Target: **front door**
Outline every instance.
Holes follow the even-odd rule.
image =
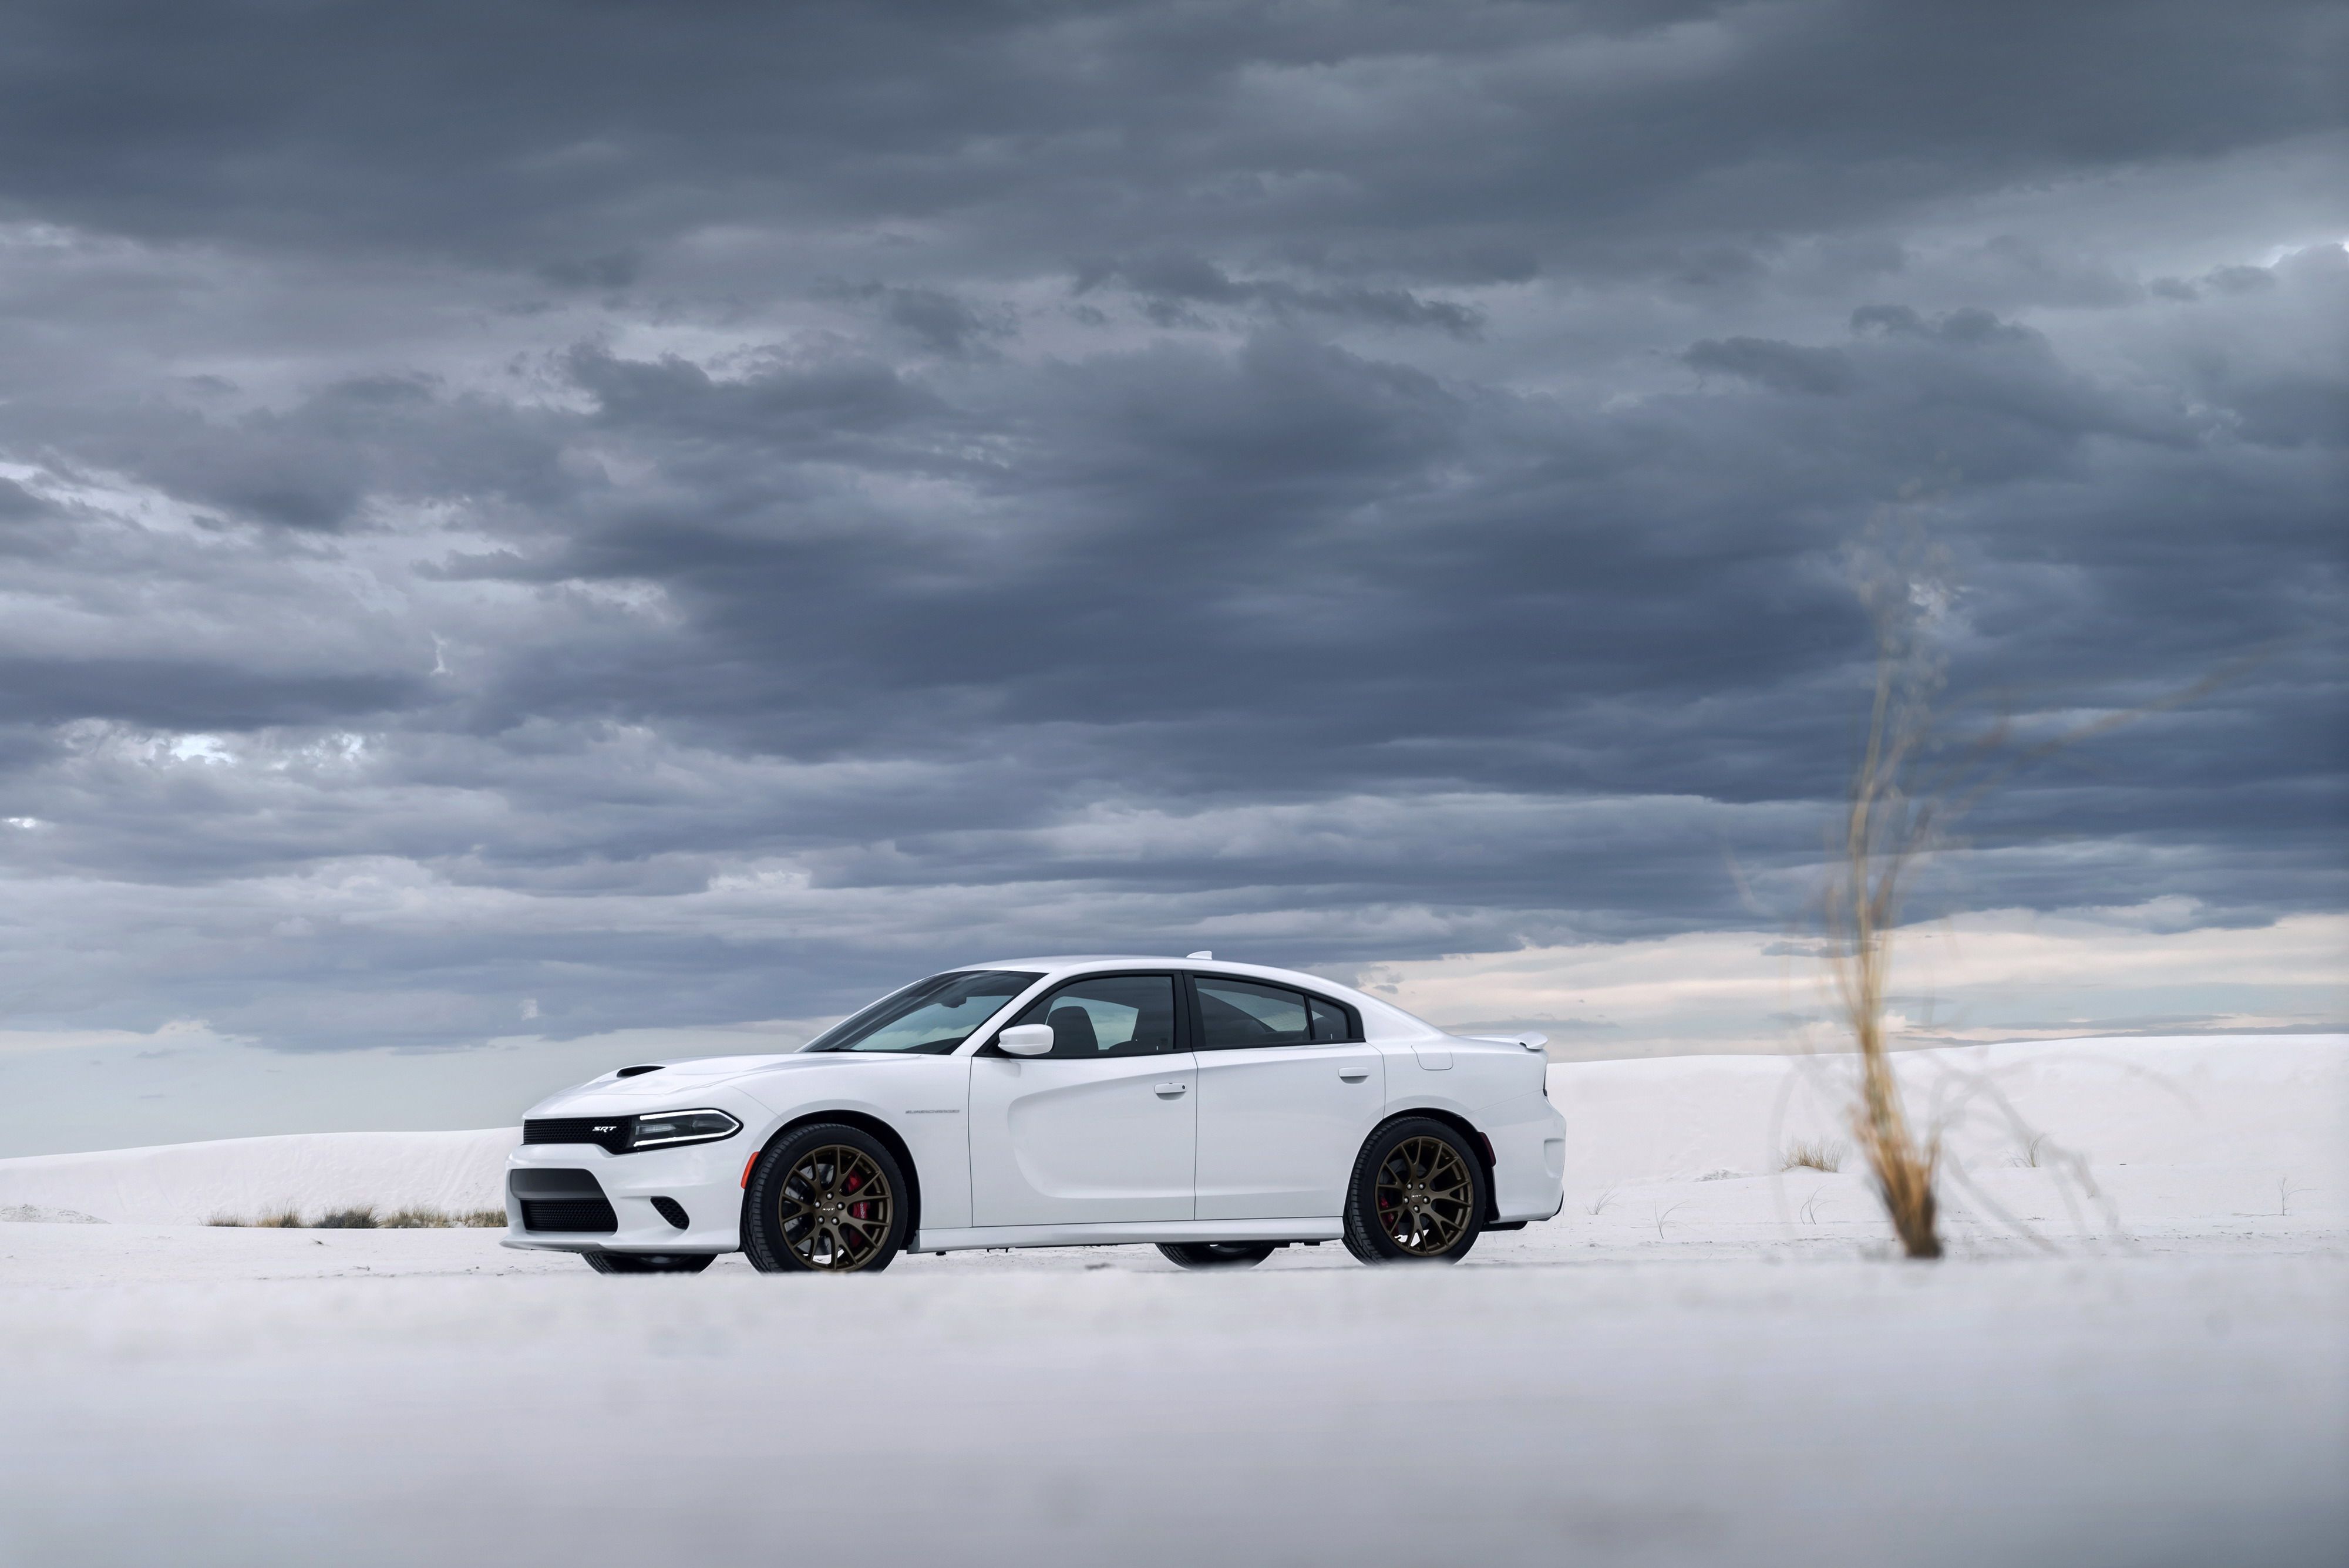
[[[1349,1010],[1283,987],[1204,974],[1194,977],[1198,1023],[1197,1220],[1330,1218],[1340,1214],[1345,1187],[1364,1139],[1377,1123],[1385,1100],[1383,1057],[1376,1048],[1355,1038],[1360,1029]]]
[[[1177,1050],[1175,978],[1166,972],[1086,976],[1050,992],[1010,1022],[1050,1025],[1054,1047],[1047,1057],[1012,1057],[988,1044],[973,1058],[969,1106],[974,1224],[980,1227],[1191,1220],[1196,1120],[1195,1056]]]

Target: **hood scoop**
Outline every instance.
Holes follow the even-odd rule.
[[[616,1071],[615,1077],[624,1079],[636,1076],[662,1070],[662,1064],[642,1064],[624,1067]]]

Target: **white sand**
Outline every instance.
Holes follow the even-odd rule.
[[[1777,1063],[1725,1057],[1559,1066],[1553,1081],[1574,1125],[1568,1210],[1557,1222],[1486,1239],[1458,1270],[1365,1271],[1334,1247],[1291,1250],[1245,1275],[1182,1275],[1143,1248],[912,1258],[869,1280],[767,1279],[731,1257],[698,1278],[605,1279],[570,1259],[500,1250],[495,1232],[235,1231],[154,1222],[176,1179],[193,1204],[477,1203],[502,1134],[427,1135],[448,1155],[429,1196],[255,1141],[0,1163],[0,1204],[103,1210],[109,1224],[0,1223],[0,1565],[656,1562],[1506,1564],[2323,1565],[2349,1554],[2349,1251],[2342,1168],[2349,1042],[2271,1039],[2042,1045],[1903,1064],[1917,1080],[1982,1067],[2103,1198],[2070,1208],[2046,1142],[2037,1167],[1977,1117],[1951,1135],[1971,1181],[2050,1239],[2044,1251],[1952,1193],[1952,1259],[1930,1268],[1881,1262],[1884,1231],[1856,1174],[1771,1170],[1786,1138],[1832,1130]]]
[[[2298,1234],[2349,1220],[2349,1035],[2089,1040],[1904,1054],[1899,1064],[1921,1127],[1946,1127],[1954,1233],[1966,1237],[2012,1234],[1992,1208],[2046,1234]],[[1664,1218],[1661,1241],[1729,1226],[1728,1238],[1837,1236],[1840,1222],[1872,1223],[1870,1201],[1850,1160],[1837,1176],[1779,1169],[1795,1143],[1847,1144],[1837,1104],[1849,1062],[1728,1055],[1553,1065],[1552,1096],[1568,1116],[1568,1213],[1607,1222],[1590,1228],[1605,1240],[1636,1217]],[[517,1129],[460,1132],[304,1135],[0,1160],[0,1212],[76,1214],[117,1223],[201,1224],[218,1215],[252,1218],[289,1206],[309,1215],[368,1203],[383,1212],[411,1205],[450,1210],[502,1207],[502,1166]]]
[[[293,1135],[84,1153],[21,1157],[0,1161],[0,1212],[13,1207],[72,1210],[103,1221],[200,1225],[222,1216],[249,1220],[290,1207],[313,1219],[327,1210],[369,1205],[385,1213],[412,1206],[453,1212],[503,1207],[502,1175],[506,1155],[519,1142],[519,1128],[451,1132],[373,1132]]]

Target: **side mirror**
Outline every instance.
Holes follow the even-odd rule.
[[[1008,1027],[1000,1031],[996,1043],[1005,1053],[1015,1056],[1032,1057],[1048,1055],[1054,1046],[1054,1033],[1049,1024],[1025,1024]]]
[[[1543,1050],[1547,1045],[1547,1035],[1538,1032],[1526,1032],[1516,1036],[1517,1042],[1527,1050],[1536,1051]]]

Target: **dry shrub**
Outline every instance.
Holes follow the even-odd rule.
[[[1853,1040],[1859,1060],[1858,1096],[1848,1113],[1853,1137],[1908,1258],[1928,1260],[1941,1256],[1935,1182],[1940,1158],[1939,1137],[1918,1138],[1908,1124],[1886,1038],[1885,1006],[1902,878],[1934,831],[1934,797],[1911,794],[1909,781],[1928,732],[1929,699],[1939,671],[1919,657],[1913,639],[1919,599],[1914,571],[1901,570],[1862,578],[1861,591],[1878,622],[1878,657],[1869,728],[1862,762],[1854,777],[1826,905],[1828,967],[1838,1018]]]
[[[264,1228],[304,1228],[304,1220],[297,1210],[288,1208],[266,1214],[254,1222],[256,1226]]]
[[[456,1223],[463,1227],[504,1229],[508,1224],[509,1217],[504,1208],[472,1210],[457,1217]]]
[[[378,1221],[372,1204],[328,1211],[315,1223],[317,1229],[378,1229]]]
[[[1781,1171],[1808,1168],[1826,1173],[1838,1173],[1845,1150],[1842,1145],[1821,1139],[1791,1144],[1785,1152]]]
[[[1857,1092],[1847,1116],[1855,1143],[1907,1257],[1940,1258],[1937,1188],[1943,1158],[1938,1131],[1921,1137],[1909,1126],[1887,1040],[1886,1002],[1904,880],[1945,829],[2017,768],[2153,712],[2184,704],[2228,681],[2256,659],[2204,679],[2157,702],[2114,712],[2023,745],[2004,716],[1956,745],[1942,748],[1934,736],[1933,709],[1942,680],[1942,664],[1929,644],[1936,625],[1954,600],[1944,557],[1915,525],[1889,531],[1882,519],[1852,558],[1855,586],[1878,630],[1877,672],[1866,745],[1830,854],[1832,867],[1825,902],[1826,953],[1837,1019],[1852,1039],[1859,1064]],[[1928,744],[1940,754],[1927,767]]]

